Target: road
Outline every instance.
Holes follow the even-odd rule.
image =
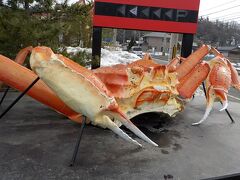
[[[240,172],[240,122],[238,121],[240,104],[235,102],[230,102],[230,108],[232,115],[236,119],[236,124],[231,124],[225,112],[218,113],[219,104],[217,103],[209,118],[200,127],[194,127],[190,124],[197,121],[204,115],[205,103],[204,97],[197,97],[187,105],[185,110],[173,118],[160,114],[146,114],[132,120],[143,132],[159,145],[158,149],[144,142],[125,129],[124,130],[132,137],[143,144],[145,148],[139,148],[123,140],[108,130],[104,130],[93,126],[87,126],[84,131],[76,164],[74,167],[68,167],[80,126],[68,120],[64,117],[26,96],[1,120],[0,127],[0,174],[1,180],[5,180],[32,179],[36,180],[49,179],[69,180],[74,179],[89,179],[93,180],[118,179],[136,180],[157,179],[164,180],[168,179],[190,180],[207,178]],[[5,109],[19,93],[11,92],[8,95],[6,100],[0,110]]]

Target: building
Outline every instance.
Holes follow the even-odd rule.
[[[142,50],[146,52],[146,51],[153,50],[157,52],[167,52],[169,51],[170,41],[171,35],[167,33],[157,32],[152,32],[143,36],[143,39]]]
[[[233,47],[218,47],[217,50],[222,53],[225,57],[228,57],[231,61],[232,62],[236,63],[240,63],[240,46],[235,46]]]
[[[229,52],[235,48],[237,47],[223,46],[219,46],[221,47],[217,47],[217,50],[221,53],[226,57],[230,56],[229,55]]]

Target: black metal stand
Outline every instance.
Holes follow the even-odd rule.
[[[0,106],[1,105],[5,98],[10,88],[11,87],[7,86],[6,90],[5,90],[0,102]]]
[[[194,35],[192,34],[183,34],[182,43],[181,52],[181,56],[185,58],[189,56],[192,52],[192,48]]]
[[[92,46],[92,60],[91,67],[92,69],[96,69],[96,68],[100,67],[101,50],[102,34],[102,28],[100,27],[93,27],[93,31]]]
[[[231,115],[227,109],[225,109],[225,111],[230,119],[232,123],[236,123],[235,122]],[[207,95],[205,85],[203,81],[202,84],[205,96],[207,99]],[[221,102],[220,102],[221,104],[223,103]]]
[[[33,85],[37,83],[37,81],[41,78],[37,77],[23,92],[12,102],[4,112],[0,115],[0,120],[15,104],[30,90],[33,86]]]
[[[74,166],[76,158],[78,153],[81,140],[83,132],[84,127],[85,127],[86,122],[86,118],[87,117],[83,116],[83,119],[79,134],[75,147],[73,154],[72,159],[69,165],[70,166]]]

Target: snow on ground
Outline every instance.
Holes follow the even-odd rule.
[[[117,64],[128,64],[141,58],[135,54],[127,52],[128,51],[113,50],[109,51],[111,50],[103,49],[102,47],[101,52],[101,66],[109,66]],[[92,49],[88,48],[74,47],[67,47],[66,49],[68,54],[75,54],[79,52],[85,51],[86,53],[90,54],[92,53]]]

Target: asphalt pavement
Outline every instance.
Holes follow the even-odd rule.
[[[171,118],[166,115],[153,113],[142,115],[132,120],[143,132],[159,145],[159,147],[154,147],[142,141],[125,129],[124,129],[129,135],[143,144],[145,148],[139,148],[134,145],[124,141],[110,131],[88,125],[84,130],[79,152],[74,168],[69,166],[80,125],[72,122],[45,106],[31,99],[32,98],[26,96],[4,117],[0,120],[0,180],[17,180],[21,179],[26,180],[64,179],[68,180],[75,179],[94,179],[98,180],[113,179],[139,180],[154,179],[176,179],[185,180],[202,179],[236,173],[240,173],[240,123],[239,119],[240,111],[240,104],[237,102],[230,102],[229,111],[237,123],[231,124],[230,120],[225,112],[219,112],[220,104],[216,103],[213,111],[205,122],[196,128],[190,124],[197,121],[203,116],[205,107],[205,101],[204,97],[197,97],[188,104],[183,112],[178,113],[176,117]],[[6,99],[0,109],[1,113],[19,93],[12,92],[7,95]]]

